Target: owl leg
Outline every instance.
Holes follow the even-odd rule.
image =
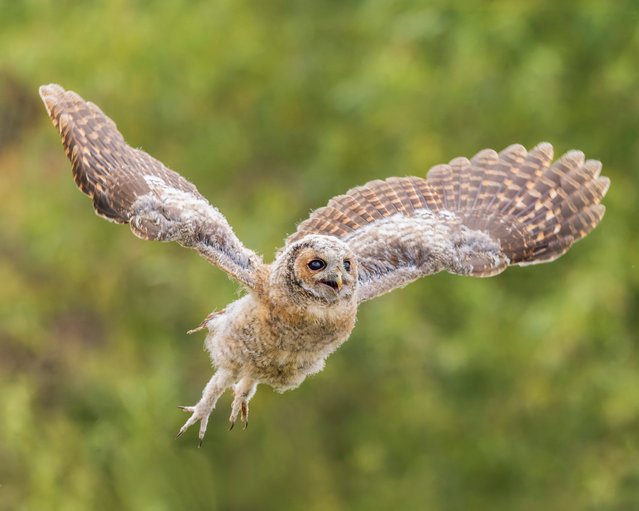
[[[230,372],[222,370],[218,370],[212,377],[204,388],[202,396],[198,403],[193,406],[184,406],[178,407],[185,411],[192,414],[179,431],[177,437],[179,437],[190,427],[198,421],[200,421],[199,438],[199,445],[201,446],[207,427],[209,417],[216,404],[217,400],[221,395],[233,382],[233,378]]]
[[[255,394],[258,382],[253,379],[248,377],[243,377],[234,387],[234,397],[231,414],[229,420],[231,425],[229,429],[232,429],[239,414],[245,430],[248,425],[248,417],[249,409],[248,404],[250,400]]]

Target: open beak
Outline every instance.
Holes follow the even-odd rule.
[[[343,287],[343,283],[342,274],[338,272],[335,277],[334,280],[322,280],[321,282],[326,285],[330,287],[336,292],[338,293],[342,288]]]

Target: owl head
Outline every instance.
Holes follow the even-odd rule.
[[[289,295],[296,302],[309,302],[331,304],[343,301],[348,301],[354,298],[357,282],[357,266],[355,257],[347,244],[332,236],[316,235],[308,235],[298,241],[286,246],[276,259],[271,277],[272,284],[284,284]]]

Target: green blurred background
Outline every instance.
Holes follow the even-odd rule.
[[[636,1],[445,2],[391,1],[87,1],[3,0],[0,13],[0,510],[59,510],[378,510],[402,509],[465,510],[639,510],[639,243],[637,233],[639,169],[639,9]],[[143,148],[192,180],[226,215],[243,241],[269,258],[298,221],[335,194],[372,179],[396,175],[424,175],[430,166],[486,148],[551,141],[558,154],[575,147],[604,162],[604,173],[613,179],[602,226],[555,264],[511,270],[487,281],[439,274],[363,306],[353,338],[329,359],[326,370],[284,396],[261,387],[252,403],[250,429],[228,432],[229,395],[224,396],[212,418],[204,447],[198,450],[194,431],[175,441],[174,435],[186,417],[175,405],[194,404],[212,371],[199,334],[189,337],[184,332],[237,296],[233,283],[194,254],[177,246],[139,241],[126,228],[101,221],[71,180],[70,166],[37,95],[38,85],[55,81],[98,103],[114,119],[131,144]]]

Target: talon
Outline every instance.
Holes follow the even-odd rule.
[[[202,443],[205,435],[208,423],[209,418],[208,414],[201,419],[199,432],[198,436],[200,440],[200,444]]]
[[[235,396],[232,404],[231,413],[229,420],[231,423],[231,429],[239,417],[243,425],[243,430],[246,430],[248,425],[249,403],[250,400],[254,394],[258,383],[247,377],[243,377],[234,387]]]
[[[233,430],[235,423],[234,421],[231,421],[229,429],[229,431]]]
[[[175,438],[179,438],[193,425],[200,420],[200,427],[199,434],[200,444],[201,446],[207,427],[209,417],[211,410],[206,411],[198,410],[196,406],[177,406],[186,412],[191,412],[192,414],[180,429]]]
[[[217,401],[227,387],[231,386],[232,380],[231,373],[219,369],[211,378],[203,390],[201,398],[195,406],[178,406],[179,409],[192,414],[180,429],[176,437],[177,438],[183,435],[186,430],[199,421],[200,425],[198,434],[199,440],[198,448],[202,445],[204,436],[205,436],[210,415],[215,407]]]
[[[176,439],[179,439],[185,433],[189,426],[186,426],[186,424],[181,427],[176,436]]]
[[[243,430],[246,430],[248,427],[248,411],[249,413],[248,406],[248,402],[244,401],[243,400],[241,407],[241,419],[243,423]]]

